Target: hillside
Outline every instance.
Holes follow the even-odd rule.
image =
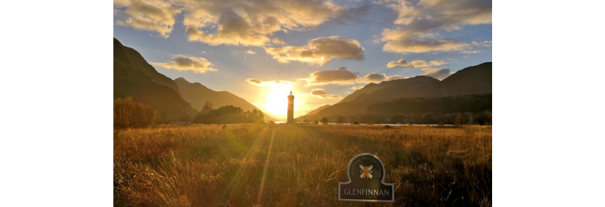
[[[311,111],[304,115],[305,116],[315,115],[316,114],[320,111],[330,106],[331,105],[325,105],[321,106]]]
[[[350,116],[354,114],[372,114],[373,111],[368,111],[368,107],[381,103],[400,99],[413,98],[428,98],[451,97],[469,95],[483,95],[492,93],[492,63],[489,62],[465,68],[451,75],[442,81],[426,76],[419,76],[407,79],[403,79],[390,81],[386,81],[376,84],[371,83],[349,95],[336,104],[319,110],[313,114],[310,114],[297,118],[301,120],[306,118],[311,119],[316,119],[320,117],[341,116]]]
[[[136,50],[124,46],[114,37],[114,98],[120,98],[131,97],[136,101],[141,102],[160,112],[167,121],[177,121],[186,115],[192,117],[198,112],[182,99],[178,88],[174,82],[169,78],[157,72]]]
[[[226,91],[215,91],[206,87],[198,82],[192,83],[181,77],[174,80],[174,81],[181,92],[184,100],[190,103],[193,108],[197,110],[201,110],[207,101],[212,103],[214,108],[216,109],[222,106],[231,105],[242,108],[244,111],[261,110],[256,107],[244,99]],[[276,120],[265,113],[264,112],[265,121]]]

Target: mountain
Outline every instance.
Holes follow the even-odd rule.
[[[318,110],[313,114],[308,114],[304,116],[314,116],[313,118],[333,116],[347,116],[347,115],[368,113],[368,107],[378,104],[400,99],[421,98],[430,98],[449,97],[473,95],[484,95],[492,93],[492,62],[488,62],[465,68],[451,75],[442,81],[426,76],[417,76],[412,78],[389,81],[384,81],[379,84],[370,83],[363,88],[358,90],[346,97],[338,103],[328,107]],[[455,99],[458,100],[467,100],[465,99]],[[482,96],[491,98],[491,96]]]
[[[160,112],[167,121],[177,121],[185,116],[193,117],[198,112],[193,108],[181,96],[181,92],[175,83],[169,78],[159,73],[135,50],[121,44],[121,42],[114,38],[114,98],[120,98],[131,97],[136,101],[141,102]]]
[[[320,111],[330,106],[331,105],[325,105],[318,107],[318,108],[311,111],[304,115],[305,116],[313,115],[317,114]]]
[[[201,110],[207,101],[212,103],[214,109],[218,108],[222,106],[231,105],[242,108],[244,111],[261,110],[256,107],[244,99],[226,91],[214,91],[199,83],[198,82],[192,83],[181,77],[174,80],[174,81],[181,92],[183,99],[190,103],[193,108],[197,110]],[[264,112],[265,121],[276,120],[265,113]]]
[[[470,67],[460,70],[453,74],[448,77],[442,81],[442,86],[444,90],[444,94],[448,96],[468,95],[477,94],[492,94],[492,62],[488,62],[479,65]]]

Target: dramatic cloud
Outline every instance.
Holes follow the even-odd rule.
[[[395,10],[399,14],[394,24],[405,25],[402,27],[397,27],[393,29],[384,29],[382,36],[381,41],[387,42],[383,47],[383,51],[399,53],[416,53],[446,51],[465,51],[469,45],[468,43],[457,42],[455,39],[441,38],[437,32],[445,30],[445,31],[460,30],[463,25],[492,24],[492,1],[478,0],[427,0],[413,1],[397,0],[395,1],[384,1],[383,3]]]
[[[317,97],[323,99],[339,99],[343,98],[343,97],[339,95],[329,94],[324,90],[326,89],[318,88],[314,88],[316,89],[312,89],[310,93],[304,93],[299,95],[304,96],[312,96]]]
[[[470,44],[459,42],[453,39],[442,39],[436,34],[427,33],[425,34],[418,32],[409,32],[400,28],[394,29],[385,29],[382,34],[383,36],[381,40],[388,42],[383,47],[383,51],[398,53],[413,53],[436,52],[440,51],[444,52],[464,50]]]
[[[373,83],[379,83],[383,81],[386,77],[385,76],[387,75],[383,74],[380,74],[372,73],[365,76],[364,77],[364,82]]]
[[[388,81],[402,79],[406,79],[409,77],[403,77],[398,75],[388,76],[385,74],[384,73],[380,74],[374,73],[372,73],[367,75],[363,77],[364,82],[369,83],[379,83],[383,81]],[[354,89],[353,87],[352,89]]]
[[[461,26],[465,25],[492,24],[492,1],[478,0],[458,0],[454,1],[448,0],[420,0],[415,3],[403,0],[399,0],[392,4],[387,4],[399,14],[394,24],[406,25],[406,30],[419,31],[430,31],[438,29],[442,29],[448,31],[461,29]]]
[[[151,62],[151,64],[161,66],[167,69],[184,70],[190,70],[196,73],[205,73],[208,71],[217,71],[217,69],[211,67],[213,64],[204,58],[200,57],[190,57],[186,56],[178,55],[169,63],[165,63]]]
[[[144,30],[158,32],[162,37],[167,38],[172,31],[176,15],[182,11],[173,7],[170,3],[160,0],[148,0],[144,1],[140,0],[114,0],[114,15],[116,19],[115,24],[121,26],[134,28],[140,30]]]
[[[426,61],[422,60],[416,60],[409,62],[404,59],[401,59],[397,61],[392,61],[387,64],[388,69],[389,68],[400,67],[428,67],[429,65]],[[440,65],[445,64],[445,62],[441,60],[442,61],[430,61],[430,66],[431,65],[435,65],[436,66]]]
[[[337,36],[332,36],[330,37],[321,37],[310,40],[307,45],[299,46],[287,46],[279,48],[264,48],[268,55],[272,55],[275,60],[281,63],[287,63],[291,61],[298,61],[308,63],[311,65],[321,66],[330,61],[331,59],[336,58],[345,60],[347,59],[360,60],[364,60],[364,49],[357,40],[348,39]]]
[[[362,79],[356,74],[352,72],[347,70],[345,66],[334,70],[318,71],[311,73],[309,78],[302,78],[297,81],[305,83],[305,86],[320,85],[333,84],[344,85],[348,85],[353,84],[357,82],[362,82]]]
[[[282,80],[264,81],[259,80],[254,78],[248,78],[246,81],[249,83],[253,85],[260,86],[267,86],[271,87],[280,85],[284,85],[291,86],[293,83],[289,81]]]
[[[420,71],[423,71],[425,73],[422,75],[435,78],[441,80],[445,79],[447,77],[452,74],[448,68],[442,68],[438,69],[432,68],[425,68]]]
[[[271,42],[279,44],[284,40],[270,38],[272,34],[279,31],[285,32],[311,29],[341,15],[347,9],[330,1],[284,0],[261,0],[257,1],[231,0],[218,1],[214,0],[177,0],[178,4],[182,6],[186,12],[183,23],[187,28],[187,34],[190,41],[198,41],[213,45],[219,45],[223,44],[234,45],[263,46]]]
[[[257,53],[251,50],[248,50],[244,52],[251,55],[252,55]]]

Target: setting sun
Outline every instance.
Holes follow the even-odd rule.
[[[281,84],[277,84],[270,86],[271,90],[267,95],[266,101],[264,105],[265,110],[270,113],[281,117],[285,117],[287,112],[288,97],[287,97],[291,89],[291,85]]]

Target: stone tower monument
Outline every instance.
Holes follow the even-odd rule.
[[[295,123],[294,119],[293,119],[294,101],[294,96],[292,95],[292,91],[290,91],[290,95],[288,97],[288,107],[287,118],[287,122],[288,124],[292,124]]]

